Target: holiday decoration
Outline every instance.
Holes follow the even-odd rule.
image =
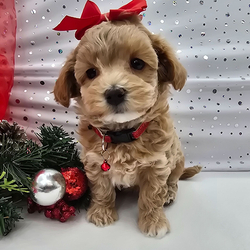
[[[7,235],[13,229],[15,225],[21,218],[18,203],[15,202],[27,198],[32,192],[32,181],[36,173],[42,170],[52,169],[53,171],[57,170],[59,175],[63,178],[59,172],[64,169],[71,171],[67,173],[74,173],[69,182],[73,185],[77,184],[79,188],[76,186],[68,186],[72,196],[76,200],[72,201],[67,200],[67,204],[64,200],[59,200],[56,204],[48,207],[39,205],[29,198],[28,208],[28,212],[43,211],[47,217],[57,219],[64,222],[76,212],[74,207],[81,208],[87,208],[90,203],[90,193],[87,189],[87,182],[83,167],[79,157],[79,153],[76,147],[76,142],[60,127],[52,125],[50,126],[41,126],[39,131],[36,135],[40,144],[26,138],[24,131],[15,123],[11,125],[5,120],[0,123],[0,214],[0,236]],[[47,197],[41,202],[46,202],[50,199],[50,204],[53,200]],[[68,166],[74,166],[73,170]],[[55,179],[59,182],[56,174]],[[53,187],[51,182],[49,188]],[[53,191],[57,192],[60,188]],[[80,177],[76,178],[79,173]]]
[[[31,198],[38,204],[44,206],[49,206],[55,204],[58,200],[62,199],[65,193],[66,186],[64,177],[61,173],[53,169],[46,169],[39,171],[35,176],[31,186]]]
[[[83,171],[77,168],[73,167],[74,168],[66,168],[62,169],[62,174],[65,179],[66,183],[66,188],[65,199],[70,201],[79,199],[86,191],[87,189],[87,180],[86,176],[83,172]]]
[[[54,30],[61,31],[76,30],[75,36],[79,41],[87,29],[99,24],[104,21],[111,20],[120,20],[126,18],[130,16],[137,15],[139,14],[147,8],[147,4],[145,0],[132,0],[131,2],[117,9],[110,10],[110,12],[102,15],[98,7],[95,3],[91,1],[87,1],[82,13],[81,18],[77,18],[68,16],[64,17],[60,24],[55,27]]]
[[[14,59],[16,40],[16,21],[15,4],[15,0],[2,0],[1,3],[0,27],[1,33],[0,44],[0,121],[5,116],[11,89],[13,85],[14,69]]]
[[[44,213],[45,217],[58,220],[61,222],[66,222],[71,216],[75,216],[76,209],[72,206],[68,205],[65,201],[61,200],[56,203],[56,204],[49,206],[42,206],[37,204],[30,198],[28,198],[28,211],[29,213],[33,213],[37,211],[40,212],[44,211]]]

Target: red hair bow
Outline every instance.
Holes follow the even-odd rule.
[[[80,40],[84,34],[86,30],[94,26],[99,24],[104,21],[111,20],[119,20],[125,17],[134,15],[138,15],[147,8],[146,0],[132,0],[132,1],[118,9],[114,9],[109,11],[109,13],[101,14],[101,13],[98,7],[95,3],[91,1],[87,1],[82,13],[81,18],[77,18],[69,16],[65,16],[63,20],[53,29],[59,31],[76,30],[75,35],[76,39]]]

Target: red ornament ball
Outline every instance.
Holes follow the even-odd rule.
[[[66,183],[66,190],[64,198],[70,201],[79,199],[86,191],[87,189],[87,178],[83,171],[78,168],[74,167],[71,167],[67,168],[63,168],[61,171],[61,172],[65,179]]]

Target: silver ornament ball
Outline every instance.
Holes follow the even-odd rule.
[[[54,204],[64,196],[66,187],[65,179],[61,173],[53,169],[45,169],[40,171],[35,175],[35,176],[31,186],[31,197],[33,201],[40,205],[45,206],[49,206]]]

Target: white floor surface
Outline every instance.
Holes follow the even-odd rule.
[[[179,191],[177,199],[175,203],[165,209],[166,214],[171,224],[171,232],[166,235],[163,239],[148,238],[141,234],[137,226],[137,197],[131,193],[126,193],[118,197],[117,204],[118,212],[120,217],[118,222],[111,226],[103,228],[98,228],[86,221],[86,213],[84,210],[72,220],[62,223],[45,218],[43,214],[35,214],[31,215],[24,213],[25,220],[18,223],[16,229],[7,236],[0,240],[0,250],[66,250],[70,249],[79,250],[152,250],[250,250],[250,172],[220,173],[209,173],[205,172],[200,174],[192,179],[187,181],[181,181],[179,184]]]

